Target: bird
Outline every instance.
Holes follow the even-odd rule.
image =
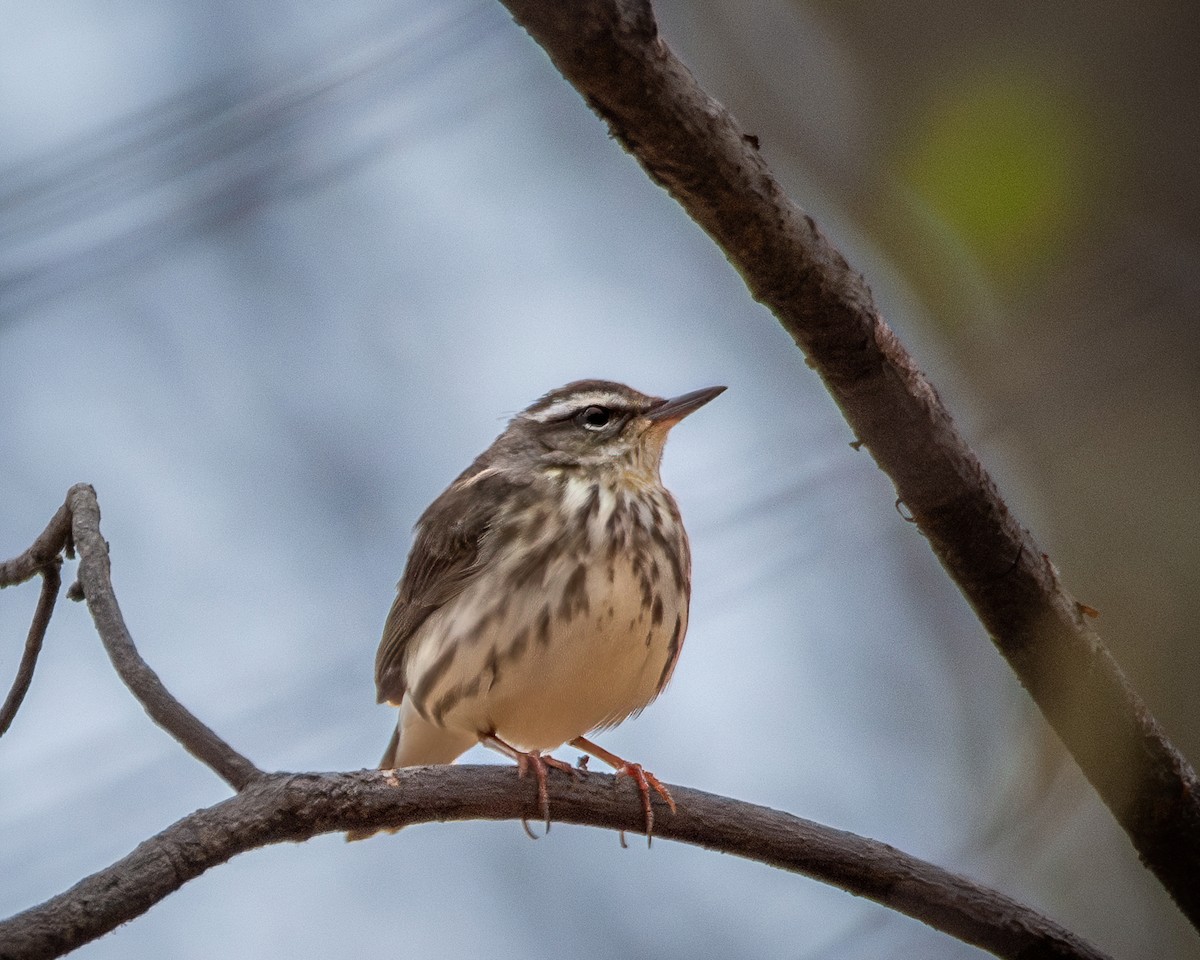
[[[607,380],[579,380],[548,392],[513,417],[498,438],[429,505],[416,524],[414,540],[385,625],[374,666],[378,701],[400,708],[396,728],[379,765],[381,769],[450,763],[478,743],[515,760],[521,777],[534,773],[539,810],[549,830],[548,767],[579,774],[586,769],[586,756],[574,768],[549,752],[567,743],[632,779],[640,794],[648,839],[653,833],[652,789],[674,812],[674,798],[653,774],[599,746],[585,735],[615,726],[655,701],[672,677],[686,635],[691,589],[690,546],[676,502],[660,480],[660,462],[669,430],[727,389],[718,385],[666,399]],[[367,828],[347,834],[354,841],[378,832]]]

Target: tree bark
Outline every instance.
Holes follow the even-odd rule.
[[[652,8],[646,0],[577,0],[569,4],[532,0],[501,0],[655,182],[665,188],[720,247],[756,299],[772,311],[824,382],[858,439],[894,483],[898,496],[1012,668],[1156,876],[1196,927],[1200,920],[1200,781],[1127,681],[1084,617],[1087,610],[1062,587],[1055,566],[1008,508],[991,477],[967,444],[937,393],[880,315],[865,282],[806,213],[788,198],[759,152],[759,141],[703,90],[658,34]]]

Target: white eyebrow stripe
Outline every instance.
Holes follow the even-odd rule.
[[[624,400],[609,391],[593,391],[585,393],[578,393],[556,401],[544,409],[526,411],[522,416],[536,422],[545,423],[564,418],[575,411],[594,405],[623,410],[626,404]]]

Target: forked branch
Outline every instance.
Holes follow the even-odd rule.
[[[100,512],[94,489],[88,484],[77,484],[69,490],[66,501],[31,547],[16,558],[0,564],[0,588],[26,581],[40,572],[44,577],[43,592],[13,689],[5,703],[4,714],[9,723],[19,707],[32,672],[58,590],[58,568],[60,553],[79,551],[78,587],[86,600],[101,639],[118,674],[152,719],[237,791],[263,773],[185,708],[168,690],[140,656],[124,622],[112,587],[108,545],[100,533]]]

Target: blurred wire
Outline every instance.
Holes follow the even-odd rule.
[[[354,38],[268,72],[227,76],[189,89],[57,151],[0,171],[0,320],[9,319],[42,302],[155,256],[162,250],[270,204],[328,186],[381,155],[463,119],[515,87],[520,75],[452,89],[458,101],[430,95],[440,78],[498,36],[514,36],[493,5],[476,1],[463,6],[429,8],[415,2]]]

